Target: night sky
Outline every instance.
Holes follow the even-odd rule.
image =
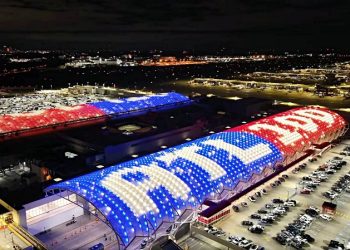
[[[330,48],[348,50],[350,42],[350,0],[171,0],[25,0],[0,0],[0,43],[22,48],[84,48],[123,50],[134,49],[151,49],[212,51],[224,47],[233,51],[264,50],[297,50]]]

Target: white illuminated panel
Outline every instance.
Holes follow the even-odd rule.
[[[208,145],[210,145],[216,147],[216,148],[224,150],[229,153],[229,156],[232,160],[232,156],[236,156],[239,159],[245,164],[248,164],[253,162],[263,157],[272,153],[272,151],[268,145],[261,143],[257,145],[255,145],[247,149],[242,149],[238,147],[231,144],[227,143],[222,140],[208,140],[202,143]]]
[[[207,157],[205,157],[197,153],[198,150],[203,149],[200,147],[195,145],[191,145],[191,146],[178,150],[175,151],[171,153],[166,153],[163,155],[157,158],[158,160],[166,162],[167,165],[169,165],[175,160],[179,158],[182,158],[192,162],[199,166],[209,173],[211,177],[211,181],[219,178],[226,174],[226,171],[219,165],[214,161]]]
[[[334,123],[334,119],[332,115],[332,114],[329,113],[318,109],[302,109],[294,111],[295,114],[297,114],[301,116],[308,117],[313,119],[318,120],[325,122],[329,124],[333,124]]]
[[[175,175],[156,165],[155,163],[149,166],[142,166],[125,169],[114,172],[101,181],[102,185],[119,197],[129,206],[136,216],[143,215],[151,211],[158,213],[159,211],[157,206],[149,196],[148,192],[161,186],[166,188],[174,198],[180,198],[183,200],[187,200],[190,188],[180,179]],[[137,172],[148,175],[148,179],[141,182],[129,182],[121,176],[131,173],[137,174]]]
[[[282,124],[287,125],[304,130],[310,132],[316,132],[318,128],[317,124],[316,124],[310,119],[303,117],[295,115],[287,115],[285,116],[275,117],[274,120]],[[303,123],[298,122],[296,121],[300,121]]]

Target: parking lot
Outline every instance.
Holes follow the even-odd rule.
[[[339,154],[345,147],[350,145],[350,140],[343,142],[322,155],[322,157],[311,163],[306,159],[296,165],[298,166],[304,162],[308,165],[298,173],[292,173],[294,166],[282,173],[288,175],[289,178],[273,189],[270,184],[276,181],[281,175],[269,181],[262,186],[237,200],[234,204],[238,206],[240,210],[239,212],[232,212],[230,216],[212,226],[214,226],[223,230],[226,234],[225,238],[231,235],[238,236],[242,236],[267,249],[276,249],[287,248],[274,239],[287,225],[297,219],[300,214],[304,213],[306,209],[312,206],[322,210],[322,205],[324,201],[331,201],[323,196],[323,193],[331,189],[332,185],[342,176],[346,175],[350,170],[350,156],[345,156]],[[350,193],[343,192],[332,202],[337,204],[337,209],[333,220],[328,221],[316,216],[310,226],[304,231],[316,240],[311,244],[307,244],[307,249],[321,249],[327,246],[330,240],[336,240],[346,245],[350,239],[350,202]],[[241,226],[242,220],[249,220],[255,224],[259,223],[257,219],[251,219],[250,215],[256,213],[260,209],[270,210],[265,208],[265,204],[272,203],[271,200],[276,198],[284,200],[289,199],[297,200],[298,204],[295,208],[291,206],[289,210],[285,215],[278,218],[270,225],[268,224],[264,225],[265,229],[262,234],[256,234],[252,233],[247,230],[248,226]],[[321,183],[315,190],[309,194],[299,194],[303,187],[299,182],[301,181],[303,176],[308,176],[321,165],[337,156],[343,158],[347,163],[342,169],[331,175],[328,175],[328,180]],[[259,198],[254,202],[249,201],[248,197],[253,195],[264,187],[268,193]],[[242,207],[241,202],[247,202],[249,207]]]

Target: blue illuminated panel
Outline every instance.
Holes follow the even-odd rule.
[[[126,99],[118,99],[110,101],[105,101],[89,103],[91,105],[104,111],[107,115],[122,113],[139,110],[152,108],[184,102],[189,101],[189,98],[180,94],[173,92],[168,93],[164,93],[146,96],[125,98]]]
[[[51,186],[46,190],[59,189],[69,190],[79,194],[93,204],[104,214],[124,243],[128,245],[135,236],[146,236],[164,220],[173,221],[177,213],[181,214],[186,208],[194,208],[216,192],[221,190],[224,186],[233,188],[241,180],[249,180],[253,173],[261,173],[265,167],[272,166],[277,162],[282,161],[282,153],[271,143],[255,135],[243,132],[222,132],[152,154],[67,181]]]

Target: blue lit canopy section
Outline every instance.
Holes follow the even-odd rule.
[[[73,179],[50,186],[46,190],[60,189],[75,192],[90,202],[102,212],[126,246],[137,236],[145,236],[150,234],[164,221],[173,221],[186,209],[194,208],[218,191],[224,187],[234,188],[240,180],[248,180],[255,173],[259,174],[267,167],[274,165],[282,160],[282,153],[271,143],[255,135],[244,132],[222,132],[152,154]]]
[[[115,114],[128,112],[132,111],[148,109],[158,107],[156,108],[160,108],[163,106],[174,105],[178,103],[188,102],[191,100],[185,96],[175,92],[170,92],[168,93],[163,93],[138,97],[133,97],[122,99],[117,99],[108,101],[94,102],[88,104],[91,105],[101,110],[107,114],[107,115],[111,115]]]

